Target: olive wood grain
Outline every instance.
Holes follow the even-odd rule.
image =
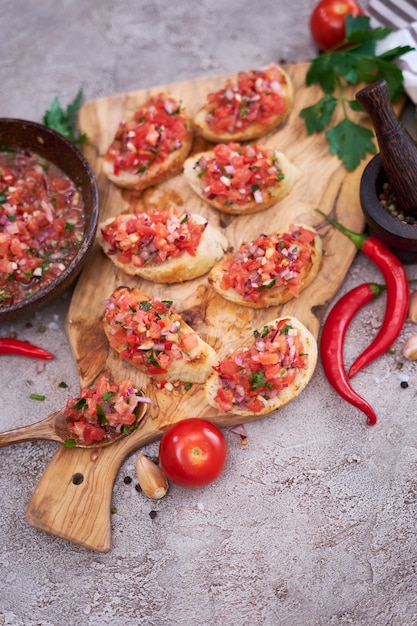
[[[417,146],[408,132],[400,122],[392,106],[386,81],[378,81],[362,89],[356,94],[356,98],[366,110],[371,119],[378,142],[381,160],[388,180],[394,192],[399,205],[407,215],[417,216]]]
[[[48,466],[32,497],[26,512],[26,519],[32,526],[93,550],[100,552],[108,552],[112,547],[111,524],[111,504],[114,482],[121,465],[127,457],[140,447],[159,437],[162,433],[158,431],[152,421],[144,417],[137,431],[107,448],[95,449],[67,449],[61,446],[55,454]]]
[[[62,423],[62,419],[63,414],[62,410],[58,410],[42,420],[24,427],[17,428],[7,431],[0,432],[0,447],[4,447],[10,445],[29,441],[40,440],[45,440],[56,441],[62,444],[69,436],[67,429],[66,436],[64,431],[65,427]]]
[[[183,385],[174,386],[173,391],[160,388],[110,350],[102,326],[105,299],[119,285],[136,286],[151,295],[160,295],[173,300],[174,306],[203,338],[216,349],[221,358],[267,322],[281,315],[293,315],[304,323],[316,338],[327,305],[343,281],[357,250],[346,237],[323,221],[315,211],[317,207],[332,215],[353,231],[361,231],[365,224],[359,201],[359,181],[366,162],[349,174],[338,159],[330,154],[324,134],[307,136],[304,121],[298,116],[301,109],[315,103],[322,95],[318,87],[305,88],[305,75],[308,64],[286,66],[294,84],[295,104],[287,121],[259,142],[280,149],[305,172],[288,197],[266,211],[248,216],[225,215],[209,207],[192,192],[181,174],[154,190],[149,190],[139,197],[133,192],[124,192],[112,185],[100,171],[103,157],[121,118],[125,119],[152,94],[165,89],[178,96],[193,113],[203,104],[206,94],[224,85],[224,75],[128,93],[87,103],[80,112],[81,129],[90,137],[85,152],[97,175],[101,204],[101,221],[125,210],[134,210],[168,198],[183,204],[188,210],[207,216],[211,223],[225,233],[231,246],[236,248],[243,240],[251,240],[264,231],[270,233],[296,222],[318,227],[323,240],[324,258],[319,276],[299,297],[282,306],[261,310],[249,309],[224,300],[209,287],[206,276],[182,284],[162,286],[123,275],[97,247],[76,286],[67,317],[68,338],[76,360],[82,385],[89,385],[103,372],[117,380],[131,378],[154,400],[139,431],[123,441],[101,451],[96,461],[92,461],[88,451],[59,449],[46,470],[27,508],[27,519],[33,526],[98,551],[107,551],[111,548],[110,513],[112,489],[117,472],[124,458],[151,440],[156,440],[171,423],[193,416],[206,417],[222,427],[243,422],[242,418],[219,413],[206,403],[202,385],[194,385],[187,391]],[[212,146],[197,137],[193,148],[195,152]],[[73,485],[74,473],[85,477],[81,485]],[[367,115],[358,113],[354,116],[362,122],[368,121]],[[354,98],[353,90],[349,88],[347,96]],[[302,394],[295,402],[303,402]]]

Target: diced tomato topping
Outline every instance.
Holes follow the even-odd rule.
[[[194,170],[199,179],[200,187],[202,195],[210,199],[214,199],[222,205],[226,206],[230,204],[241,205],[251,202],[261,203],[265,201],[265,193],[277,186],[284,176],[281,170],[279,161],[276,155],[276,151],[259,144],[252,144],[243,146],[237,143],[217,144],[213,149],[213,154],[202,155],[195,163]]]
[[[84,233],[85,221],[84,204],[81,196],[74,183],[63,174],[56,166],[37,155],[18,149],[6,150],[0,147],[0,307],[19,302],[29,297],[55,280],[64,270],[78,253]]]
[[[110,382],[104,374],[98,380],[96,385],[82,389],[79,396],[67,399],[64,416],[67,424],[68,432],[86,445],[90,445],[96,441],[101,441],[106,438],[111,438],[114,433],[120,432],[122,428],[128,428],[127,432],[136,428],[139,422],[139,408],[141,403],[150,401],[134,385],[133,381],[129,379],[123,381],[119,384]]]
[[[252,242],[243,242],[237,252],[226,259],[222,267],[223,273],[221,281],[221,287],[226,290],[231,288],[246,299],[256,302],[262,299],[265,293],[270,293],[284,286],[289,289],[296,298],[299,294],[299,287],[304,273],[311,267],[315,238],[318,236],[316,232],[300,226],[290,225],[288,232],[271,235],[261,235]]]
[[[182,338],[182,342],[183,348],[186,352],[190,352],[195,349],[198,345],[198,337],[196,333],[191,333],[189,334],[184,334]]]
[[[113,164],[114,174],[119,176],[122,171],[138,174],[145,172],[151,164],[164,162],[169,155],[181,148],[188,131],[188,122],[180,101],[165,94],[161,93],[151,97],[143,106],[136,110],[133,119],[120,123],[112,143],[106,152],[105,159]]]
[[[216,369],[219,371],[220,375],[226,378],[231,378],[241,370],[241,367],[235,361],[235,360],[230,358],[220,362]]]
[[[233,407],[233,403],[234,395],[232,390],[228,389],[220,388],[217,393],[216,399],[217,405],[218,403],[219,408],[225,412],[229,412]]]
[[[259,398],[255,397],[257,398],[252,398],[247,402],[246,407],[248,410],[255,414],[260,412],[264,407],[264,404]]]
[[[196,333],[186,331],[181,324],[180,317],[171,311],[172,302],[162,300],[157,297],[151,298],[136,290],[132,290],[126,287],[117,289],[105,303],[105,317],[110,329],[110,346],[118,351],[120,359],[128,359],[136,365],[143,367],[148,375],[153,376],[166,375],[166,371],[171,363],[178,360],[190,360],[193,351],[198,346],[198,338]]]
[[[266,126],[279,114],[283,111],[285,104],[282,93],[286,83],[286,79],[279,67],[272,63],[268,68],[263,70],[253,69],[238,74],[237,81],[228,80],[225,86],[219,90],[208,95],[206,108],[208,113],[206,122],[211,129],[232,134],[238,131],[244,130],[254,123],[259,123]]]
[[[78,439],[83,440],[84,438],[84,432],[87,422],[84,418],[81,418],[76,421],[68,421],[68,425],[67,426],[69,433],[75,435]]]
[[[220,383],[216,398],[216,402],[219,408],[226,412],[233,410],[233,407],[243,407],[255,414],[261,412],[267,401],[274,398],[284,389],[293,384],[299,371],[307,369],[308,365],[308,357],[298,332],[286,318],[278,323],[266,327],[260,332],[256,332],[253,344],[247,348],[236,351],[218,364],[214,369],[218,372]]]
[[[190,213],[169,208],[162,210],[152,210],[148,212],[137,212],[128,216],[119,214],[113,221],[104,226],[101,230],[104,241],[110,246],[108,254],[114,254],[120,262],[127,264],[132,263],[137,267],[163,263],[166,259],[177,258],[185,253],[194,257],[207,223],[198,223],[194,221]]]
[[[93,425],[94,424],[87,423],[84,430],[83,437],[85,445],[90,445],[96,441],[101,441],[105,438],[106,432],[104,428]]]

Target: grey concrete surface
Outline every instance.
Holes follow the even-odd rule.
[[[225,473],[209,488],[194,491],[172,487],[166,497],[155,504],[122,480],[133,475],[135,456],[127,460],[118,475],[114,491],[113,550],[106,554],[96,553],[30,527],[25,520],[25,508],[57,445],[52,442],[27,443],[0,450],[0,626],[294,626],[410,626],[417,624],[416,539],[417,478],[416,363],[406,362],[401,372],[397,369],[402,344],[417,328],[408,321],[392,355],[386,355],[358,375],[354,386],[378,409],[379,423],[367,428],[362,414],[338,397],[326,381],[320,363],[304,395],[275,415],[246,426],[250,444],[243,448],[237,436],[225,431],[230,455]],[[56,95],[67,104],[82,86],[87,100],[168,82],[259,66],[273,59],[288,62],[306,61],[315,54],[306,25],[314,0],[265,0],[261,2],[208,0],[165,2],[90,0],[0,0],[0,115],[39,120]],[[0,429],[4,430],[43,418],[78,390],[77,375],[64,330],[64,321],[70,294],[37,314],[0,327],[2,337],[14,331],[19,337],[46,346],[57,355],[40,373],[32,360],[0,356]],[[348,333],[345,358],[349,363],[377,329],[385,306],[383,297],[358,316]],[[359,255],[337,297],[363,280],[382,280],[372,264]],[[43,403],[28,399],[32,391],[47,396]],[[152,444],[144,451],[155,455],[158,444]],[[417,276],[417,267],[408,266],[409,276]],[[399,385],[405,377],[410,384],[406,390]],[[62,379],[69,389],[57,389]]]

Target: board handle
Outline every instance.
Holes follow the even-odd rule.
[[[26,518],[29,524],[34,527],[98,552],[109,552],[112,546],[111,521],[111,503],[114,484],[118,472],[124,460],[136,450],[162,436],[162,431],[155,428],[153,419],[144,419],[136,432],[106,448],[96,449],[67,448],[60,446],[47,467],[31,498],[26,511]]]

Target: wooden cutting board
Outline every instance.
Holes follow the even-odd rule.
[[[359,181],[366,162],[349,174],[339,160],[330,154],[324,134],[307,137],[304,122],[299,116],[300,109],[315,103],[321,95],[320,89],[304,87],[307,64],[286,66],[295,88],[295,105],[287,121],[260,141],[285,153],[305,173],[289,196],[271,209],[249,216],[228,216],[210,208],[191,191],[182,174],[141,196],[115,188],[101,172],[102,160],[121,119],[129,118],[137,106],[154,93],[167,90],[180,98],[192,113],[204,103],[206,94],[222,86],[226,77],[220,76],[156,87],[89,102],[81,109],[80,126],[90,139],[84,151],[97,176],[101,206],[101,221],[120,212],[162,203],[167,199],[175,200],[192,212],[205,215],[213,225],[223,230],[231,246],[237,247],[243,240],[251,240],[262,232],[272,232],[286,227],[293,222],[315,226],[322,236],[324,252],[323,266],[317,280],[296,299],[282,306],[256,311],[227,302],[210,289],[206,276],[178,285],[162,286],[124,275],[104,256],[97,243],[87,267],[83,270],[74,292],[66,323],[68,337],[78,367],[81,386],[90,385],[104,372],[117,381],[131,377],[154,401],[140,429],[127,439],[103,450],[97,455],[87,450],[67,450],[61,447],[51,461],[28,506],[27,519],[31,525],[94,550],[106,552],[111,548],[111,495],[117,472],[126,457],[145,444],[157,439],[171,423],[193,416],[206,417],[222,427],[256,419],[256,415],[248,419],[221,414],[206,403],[202,385],[194,385],[187,391],[181,384],[172,391],[162,390],[110,350],[101,325],[105,299],[120,285],[140,287],[144,292],[173,300],[175,309],[180,312],[201,337],[215,348],[221,358],[253,331],[278,316],[289,314],[299,318],[317,338],[326,307],[342,283],[357,251],[347,238],[325,223],[314,209],[318,208],[333,215],[354,232],[363,230],[364,220],[359,201]],[[193,148],[194,153],[212,146],[198,137]],[[356,119],[366,123],[365,115],[355,114]],[[303,402],[302,393],[296,402]],[[355,97],[353,88],[348,96]]]

